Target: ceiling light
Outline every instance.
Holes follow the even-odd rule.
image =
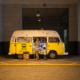
[[[38,10],[36,16],[39,17],[40,17],[40,14]]]
[[[40,14],[38,13],[35,15],[38,17],[40,17]]]
[[[39,17],[38,22],[41,22],[41,19]]]

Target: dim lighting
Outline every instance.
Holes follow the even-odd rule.
[[[40,17],[40,14],[38,10],[36,16],[39,17]]]
[[[41,28],[41,30],[44,30],[44,28]]]
[[[41,19],[39,17],[38,22],[41,22]]]
[[[38,17],[40,17],[40,14],[38,13],[35,15]]]

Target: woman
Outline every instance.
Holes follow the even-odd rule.
[[[36,38],[35,45],[35,49],[36,59],[39,59],[39,38]]]

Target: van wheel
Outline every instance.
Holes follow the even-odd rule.
[[[23,58],[23,55],[22,54],[18,54],[18,58],[21,59]]]
[[[57,58],[57,53],[55,51],[51,51],[49,54],[49,56],[52,60],[53,59]]]

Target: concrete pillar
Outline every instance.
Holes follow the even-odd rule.
[[[9,51],[9,45],[10,39],[12,35],[12,33],[16,30],[21,30],[22,28],[22,6],[19,4],[3,4],[3,37],[2,50],[4,55],[7,55]]]
[[[80,56],[80,2],[78,5],[78,53]]]
[[[2,40],[2,3],[0,3],[0,43]]]
[[[13,32],[13,31],[17,30],[22,29],[22,6],[18,4],[4,4],[3,7],[3,41],[10,41],[10,38]]]
[[[2,52],[2,0],[0,0],[0,56]]]
[[[73,5],[69,5],[69,53],[72,54],[77,54],[78,52],[77,47],[78,49],[78,30],[77,25],[78,27],[77,23],[78,19],[77,21],[77,15],[78,17],[77,12],[77,5],[75,4],[71,4]]]
[[[80,41],[80,2],[78,5],[78,41]]]
[[[78,37],[78,35],[77,37],[78,33],[77,30],[78,32],[77,28],[78,30],[77,25],[77,5],[75,4],[71,5],[69,7],[69,41],[77,41]],[[74,33],[75,33],[75,34],[74,35]]]

